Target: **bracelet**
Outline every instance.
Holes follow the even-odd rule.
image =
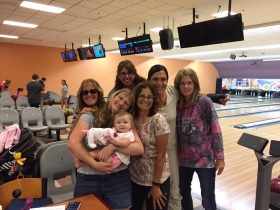
[[[114,150],[114,152],[118,152],[119,148],[119,146],[116,146]]]
[[[152,184],[153,185],[158,186],[162,185],[161,184],[153,181]]]

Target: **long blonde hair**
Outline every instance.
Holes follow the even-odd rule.
[[[185,109],[183,108],[188,107],[194,104],[197,98],[197,97],[201,90],[199,82],[199,80],[196,73],[193,69],[189,68],[187,69],[183,69],[177,72],[177,73],[174,80],[174,85],[178,91],[179,95],[179,108],[181,109]],[[194,84],[194,90],[190,98],[187,102],[184,96],[181,92],[180,90],[180,86],[181,78],[184,76],[189,76]]]
[[[113,121],[114,116],[112,116],[112,100],[118,95],[122,93],[129,97],[131,103],[129,109],[125,111],[130,113],[132,108],[134,104],[134,98],[133,94],[131,90],[127,88],[125,88],[120,90],[119,90],[112,94],[105,103],[105,105],[101,107],[100,108],[99,110],[94,113],[94,117],[95,115],[93,122],[94,127],[101,128],[113,127],[113,125],[114,119]]]

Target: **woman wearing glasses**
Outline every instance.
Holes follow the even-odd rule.
[[[132,206],[131,210],[141,210],[144,202],[146,203],[146,210],[152,210],[157,209],[168,210],[168,202],[170,191],[170,182],[169,178],[170,174],[169,165],[167,154],[168,133],[170,132],[169,126],[164,116],[158,113],[157,114],[156,92],[152,85],[147,82],[142,82],[134,88],[135,105],[134,108],[135,126],[145,149],[144,150],[144,154],[140,156],[131,157],[130,170],[130,174],[132,182]]]
[[[114,209],[128,210],[131,205],[131,181],[127,165],[122,164],[114,170],[111,166],[112,163],[104,162],[112,153],[117,151],[123,154],[132,156],[135,155],[142,155],[144,151],[143,146],[135,128],[136,127],[132,127],[134,137],[134,141],[127,147],[123,148],[119,148],[112,144],[109,144],[101,149],[98,155],[98,161],[97,161],[91,157],[85,144],[84,140],[86,133],[82,130],[88,130],[93,127],[102,128],[112,127],[114,115],[121,111],[129,111],[134,103],[133,93],[128,89],[123,89],[114,93],[106,102],[103,107],[99,107],[97,111],[93,113],[81,115],[69,138],[68,145],[69,148],[73,154],[87,165],[80,167],[77,171],[77,179],[75,185],[74,196],[76,197],[92,193],[94,193],[101,197],[106,203]],[[91,94],[87,91],[87,96],[92,95],[96,95],[96,98],[88,98],[88,100],[103,100],[103,92],[99,92],[96,94]],[[81,91],[77,93],[82,96],[84,101],[85,93]],[[92,89],[85,89],[88,91]]]
[[[115,81],[115,85],[113,89],[109,92],[108,97],[114,93],[114,92],[123,88],[127,88],[131,90],[138,84],[144,81],[146,81],[146,79],[137,74],[136,68],[132,62],[128,60],[125,60],[120,62],[117,69],[117,73]]]

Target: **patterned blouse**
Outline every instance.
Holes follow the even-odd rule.
[[[177,105],[177,130],[178,142],[179,162],[180,166],[195,168],[211,168],[215,167],[215,160],[218,159],[219,160],[224,159],[224,152],[222,135],[221,130],[218,119],[218,117],[213,104],[210,98],[200,95],[199,95],[197,100],[194,105],[188,108],[181,110]]]
[[[144,154],[141,156],[135,156],[131,157],[130,167],[130,171],[131,179],[136,184],[144,186],[152,186],[152,182],[154,179],[154,174],[156,161],[157,157],[156,142],[156,136],[158,136],[169,133],[170,129],[168,124],[164,116],[158,113],[153,116],[144,124],[140,124],[135,120],[135,125],[140,138],[143,144],[144,148]],[[160,183],[164,183],[170,175],[170,169],[167,154],[166,152],[166,157],[161,178]]]

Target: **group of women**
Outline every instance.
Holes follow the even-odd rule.
[[[108,100],[105,102],[103,98],[103,91],[98,82],[92,79],[87,79],[83,81],[78,91],[78,105],[75,115],[75,120],[69,136],[68,146],[74,156],[86,165],[78,169],[74,196],[79,196],[94,192],[104,199],[113,209],[153,209],[186,210],[193,209],[191,194],[191,184],[193,173],[197,172],[201,184],[202,204],[205,209],[209,210],[216,209],[215,194],[215,179],[216,169],[220,175],[225,167],[221,131],[213,104],[209,98],[200,94],[200,85],[195,71],[191,69],[183,69],[177,73],[174,83],[175,87],[168,85],[168,71],[163,65],[154,65],[149,70],[147,80],[137,74],[135,67],[129,60],[124,60],[118,66],[114,89],[110,91]],[[119,148],[111,143],[101,149],[98,154],[98,160],[93,159],[89,154],[90,148],[87,147],[84,130],[94,127],[104,128],[112,126],[114,115],[122,110],[132,113],[135,121],[132,129],[135,139],[128,147]],[[117,169],[113,170],[110,163],[104,161],[110,155],[116,151],[131,156],[130,165],[121,164]]]

